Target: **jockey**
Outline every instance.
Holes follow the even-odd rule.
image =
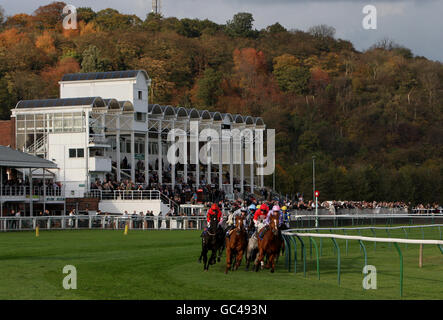
[[[273,210],[270,210],[266,218],[265,223],[267,225],[269,225],[270,221],[270,217],[273,215],[278,215],[276,214],[280,213],[279,220],[278,228],[279,227],[283,224],[283,215],[279,206],[278,205],[274,205],[272,209]]]
[[[217,231],[222,228],[221,227],[220,225],[222,222],[222,213],[217,204],[215,203],[213,203],[213,204],[207,213],[207,228],[206,226],[201,235],[202,238],[205,235],[208,230],[210,226],[211,216],[215,215],[217,218],[218,223],[217,226]]]
[[[264,227],[264,221],[270,208],[264,203],[259,206],[259,207],[256,211],[253,218],[256,230],[259,230]]]
[[[254,212],[255,214],[256,208],[255,204],[251,204],[248,208],[248,215],[252,215],[253,216]]]
[[[222,216],[222,212],[221,211],[216,203],[213,203],[213,204],[209,210],[208,209],[207,216],[207,225],[209,229],[211,217],[212,215],[216,215],[218,223],[222,222],[221,221]]]
[[[290,219],[291,215],[289,211],[288,211],[286,206],[283,206],[281,209],[283,215],[283,219],[286,226],[289,228]]]
[[[235,220],[236,216],[242,216],[246,218],[247,210],[247,208],[245,207],[240,207],[242,208],[238,209],[231,214],[229,218],[228,225],[228,231],[235,228]]]
[[[281,214],[281,210],[279,206],[278,205],[274,205],[272,209],[272,210],[269,211],[266,218],[264,222],[264,227],[262,228],[261,229],[259,236],[262,239],[265,233],[268,229],[269,223],[270,225],[270,220],[271,216],[278,215],[276,214],[280,213],[279,217],[279,221],[278,225],[279,229],[283,222],[283,215]]]

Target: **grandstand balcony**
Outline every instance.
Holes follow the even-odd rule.
[[[36,187],[38,186],[32,188],[28,186],[7,186],[7,185],[0,188],[0,195],[5,203],[7,201],[12,201],[16,202],[21,201],[28,201],[31,196],[31,190],[32,192],[32,197],[34,201],[41,201],[46,195],[46,198],[62,198],[62,188],[57,188],[47,187],[45,191],[43,187]]]

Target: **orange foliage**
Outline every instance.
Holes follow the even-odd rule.
[[[18,28],[27,27],[33,25],[34,21],[34,17],[31,16],[27,14],[21,13],[22,14],[17,14],[13,16],[7,18],[6,25],[7,27],[11,27]]]
[[[55,47],[54,40],[51,35],[48,31],[45,31],[42,35],[38,36],[35,44],[37,48],[41,49],[42,50],[48,55],[52,55],[56,53],[56,49]]]
[[[70,57],[66,57],[57,63],[56,67],[51,67],[47,69],[41,73],[42,78],[46,81],[49,85],[57,87],[58,85],[58,81],[60,81],[63,75],[69,73],[76,73],[80,71],[80,66],[74,58]]]
[[[327,72],[317,67],[314,67],[311,71],[311,77],[310,82],[312,87],[319,88],[324,88],[329,84],[330,80],[330,78]]]
[[[24,33],[20,33],[17,28],[12,28],[4,31],[5,32],[0,33],[0,45],[4,47],[9,47],[15,45],[19,43],[25,38],[25,34]]]
[[[80,31],[80,35],[85,35],[95,33],[97,33],[99,30],[98,26],[93,22],[86,23],[83,21],[79,21],[79,24],[78,24]]]
[[[233,54],[234,64],[234,69],[237,74],[244,80],[244,78],[249,78],[258,74],[266,72],[266,62],[265,58],[264,53],[253,48],[244,48],[240,50],[235,49]]]

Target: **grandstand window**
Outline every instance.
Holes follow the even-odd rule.
[[[134,113],[134,119],[135,121],[144,122],[146,121],[146,113],[139,112],[135,112],[137,113]]]
[[[80,148],[82,149],[69,149],[69,158],[84,158],[84,149]]]
[[[69,149],[69,157],[72,158],[76,158],[76,149]]]
[[[128,140],[126,142],[126,153],[131,153],[131,142],[132,141]]]

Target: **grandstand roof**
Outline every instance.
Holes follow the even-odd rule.
[[[56,164],[50,161],[28,154],[15,150],[5,146],[0,146],[0,167],[25,168],[57,168]]]
[[[147,73],[143,70],[129,70],[127,71],[119,71],[103,72],[81,73],[77,73],[65,74],[62,78],[61,82],[76,81],[98,80],[121,79],[129,79],[136,78],[140,72],[144,73],[149,80]]]
[[[244,124],[251,125],[264,126],[264,120],[260,117],[243,116],[238,114],[233,115],[229,113],[211,112],[205,110],[201,110],[193,108],[175,107],[169,105],[167,106],[155,104],[148,104],[148,112],[153,115],[162,116],[170,116],[175,115],[179,118],[200,119],[207,120],[222,121],[225,119],[231,123]]]
[[[56,99],[34,100],[22,100],[17,103],[16,109],[39,108],[54,107],[69,107],[76,106],[87,105],[95,107],[106,107],[105,101],[99,97],[83,97],[79,98],[74,98]]]

